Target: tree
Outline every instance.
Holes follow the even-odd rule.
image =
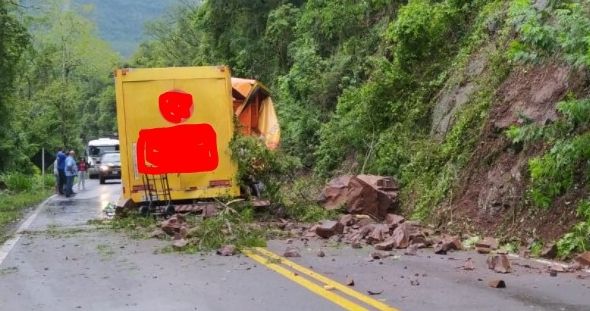
[[[14,138],[10,125],[10,107],[13,103],[14,84],[17,73],[17,65],[21,58],[23,51],[29,43],[29,36],[24,26],[18,20],[15,16],[15,7],[11,3],[2,1],[0,4],[0,102],[0,170],[4,169],[7,165],[12,153]]]

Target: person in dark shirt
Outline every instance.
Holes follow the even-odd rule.
[[[57,153],[56,158],[58,174],[58,192],[60,195],[64,195],[64,187],[66,183],[65,166],[65,161],[67,157],[65,153],[63,148],[61,148]]]

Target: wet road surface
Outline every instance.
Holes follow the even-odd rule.
[[[313,286],[307,288],[296,282],[304,273],[289,271],[287,276],[281,275],[277,266],[286,267],[287,261],[257,261],[245,256],[222,257],[211,254],[192,255],[175,253],[157,253],[169,243],[156,240],[134,240],[122,234],[88,225],[88,220],[103,217],[101,209],[120,195],[121,185],[117,183],[101,185],[91,179],[86,190],[71,199],[55,197],[46,202],[15,238],[4,258],[0,257],[0,310],[265,310],[343,310],[342,306],[327,298],[338,290],[312,279]],[[301,249],[302,257],[293,261],[332,280],[343,282],[350,276],[356,281],[353,290],[366,295],[369,290],[383,293],[369,298],[400,310],[590,310],[590,275],[582,280],[572,273],[551,277],[537,264],[527,261],[513,260],[514,273],[506,275],[496,274],[485,268],[485,257],[467,252],[453,253],[446,256],[433,255],[431,250],[423,250],[416,256],[404,256],[402,252],[395,256],[381,260],[369,261],[370,248],[356,249],[313,241],[306,245],[296,240],[293,245]],[[475,257],[476,271],[466,271],[459,269],[466,257]],[[270,241],[268,249],[280,255],[287,245],[282,241]],[[506,280],[507,289],[488,288],[487,281],[494,278]],[[348,297],[356,303],[349,310],[377,310]],[[322,258],[315,256],[320,247],[327,255]]]

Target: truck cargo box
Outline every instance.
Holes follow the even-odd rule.
[[[240,195],[239,185],[236,179],[237,169],[236,163],[232,161],[229,144],[234,132],[233,124],[232,89],[230,71],[227,67],[186,67],[139,69],[121,69],[116,71],[116,86],[117,118],[120,143],[123,197],[137,203],[149,201],[146,189],[151,187],[145,182],[146,175],[157,179],[164,175],[168,184],[169,195],[172,200],[194,200],[219,197],[231,197]]]

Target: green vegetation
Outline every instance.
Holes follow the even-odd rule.
[[[577,208],[577,214],[581,221],[573,227],[571,231],[563,236],[557,243],[558,256],[565,259],[575,252],[582,252],[590,250],[590,200],[586,199],[579,202]]]
[[[8,189],[0,190],[0,243],[4,241],[7,237],[7,231],[10,225],[21,219],[24,213],[27,209],[32,207],[46,198],[53,192],[53,180],[48,177],[45,181],[39,176],[30,177],[19,173],[9,173],[0,175],[0,184],[5,184]]]
[[[268,149],[260,139],[252,136],[243,136],[236,133],[230,144],[233,159],[238,165],[238,171],[237,178],[240,182],[243,189],[246,189],[245,193],[252,194],[251,185],[256,182],[261,182],[264,186],[264,191],[260,191],[262,196],[268,198],[273,202],[280,205],[282,198],[280,192],[282,185],[292,179],[293,174],[299,165],[297,158],[285,154],[280,151],[272,151]]]

